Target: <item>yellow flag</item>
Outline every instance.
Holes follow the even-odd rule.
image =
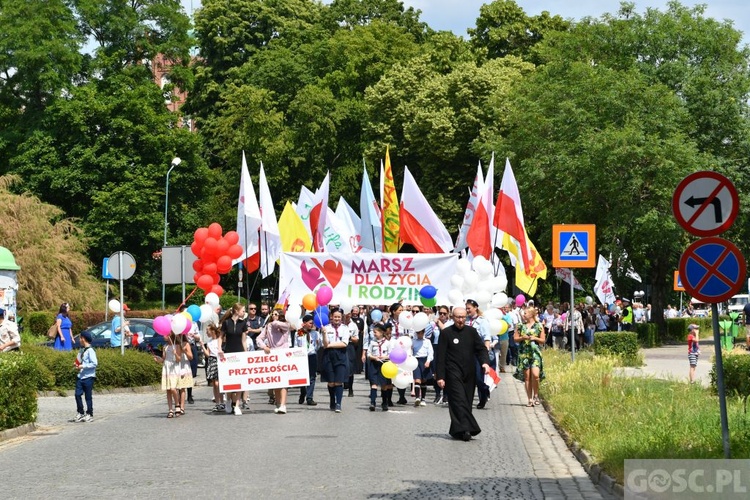
[[[524,233],[531,256],[529,270],[525,270],[523,266],[523,260],[521,257],[521,250],[517,240],[506,233],[503,236],[502,248],[508,251],[512,262],[515,267],[515,286],[528,295],[533,296],[536,292],[538,280],[547,278],[547,268],[533,244],[529,239],[527,234],[524,230]]]
[[[400,223],[399,222],[399,207],[389,155],[389,145],[386,149],[383,189],[382,198],[383,208],[382,212],[383,222],[383,251],[387,253],[397,253],[400,247],[399,234]]]
[[[311,238],[298,214],[297,214],[289,201],[288,200],[278,221],[278,225],[282,247],[282,250],[286,252],[303,252],[308,251],[312,246]]]

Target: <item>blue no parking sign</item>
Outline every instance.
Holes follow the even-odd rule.
[[[698,240],[688,247],[681,257],[679,273],[684,287],[692,296],[707,303],[719,303],[727,300],[737,293],[743,288],[746,271],[746,264],[743,256],[737,247],[732,243],[724,239],[716,237],[711,237]]]

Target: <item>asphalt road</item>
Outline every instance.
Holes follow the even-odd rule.
[[[408,499],[423,498],[458,499],[587,499],[611,498],[597,489],[558,434],[541,406],[527,409],[522,385],[507,374],[494,392],[486,410],[474,410],[483,432],[469,443],[450,439],[448,408],[443,406],[397,407],[388,413],[368,411],[367,386],[360,375],[355,384],[355,397],[343,399],[343,413],[335,414],[323,403],[316,407],[298,405],[294,394],[287,415],[275,415],[263,392],[251,394],[251,409],[240,416],[211,413],[211,393],[207,387],[195,388],[196,405],[189,405],[185,416],[167,420],[165,398],[161,392],[94,395],[95,419],[92,423],[70,423],[76,411],[73,397],[40,397],[39,429],[29,435],[0,443],[0,466],[3,498],[173,498],[191,496],[202,498]],[[325,403],[325,387],[315,393]]]

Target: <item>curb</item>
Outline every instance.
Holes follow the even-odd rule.
[[[615,478],[605,473],[594,457],[587,451],[580,446],[578,442],[572,440],[566,432],[561,426],[551,410],[551,407],[546,400],[542,399],[543,406],[554,426],[567,445],[570,450],[586,471],[593,483],[599,486],[608,493],[612,494],[619,498],[624,498],[624,487],[616,482]]]
[[[24,436],[28,434],[37,430],[36,423],[27,423],[15,428],[5,430],[0,432],[0,442],[9,440]]]

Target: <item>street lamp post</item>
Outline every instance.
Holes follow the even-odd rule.
[[[182,160],[178,157],[173,158],[173,159],[166,175],[165,198],[164,221],[164,232],[163,247],[167,246],[168,222],[168,206],[169,184],[169,177],[172,170],[181,163]],[[165,285],[166,284],[162,283],[162,309],[166,308],[165,307]],[[163,259],[163,252],[162,257]],[[163,282],[163,276],[162,279]]]

